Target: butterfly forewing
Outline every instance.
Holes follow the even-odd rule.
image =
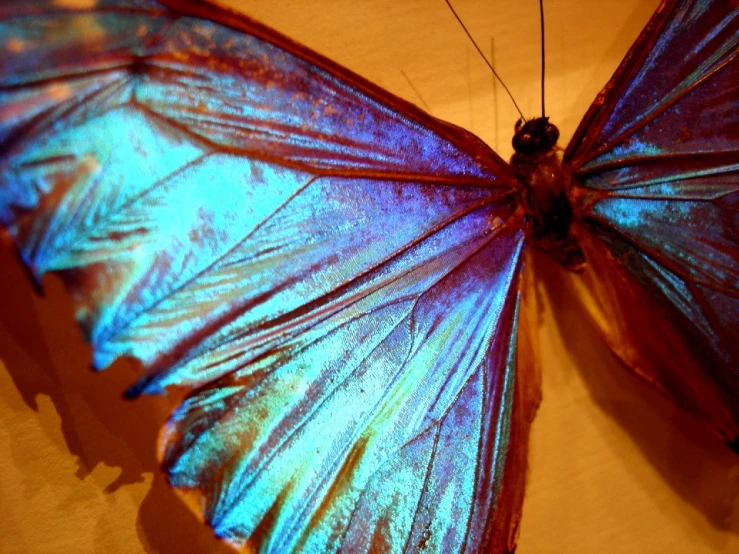
[[[565,161],[572,164],[577,181],[572,196],[583,227],[579,230],[590,266],[583,281],[575,285],[583,291],[609,344],[626,363],[695,416],[707,422],[728,442],[739,437],[739,255],[737,199],[739,195],[739,11],[734,1],[664,1],[584,120],[566,152]]]
[[[5,115],[0,132],[0,219],[36,278],[51,270],[60,273],[72,295],[78,318],[94,347],[95,366],[104,367],[123,354],[141,359],[147,372],[128,394],[159,392],[170,385],[191,387],[192,393],[173,415],[161,439],[162,460],[172,482],[219,535],[234,544],[276,552],[386,549],[441,552],[512,549],[521,505],[528,427],[538,397],[536,375],[524,387],[519,375],[531,372],[530,356],[518,352],[516,333],[521,302],[524,235],[511,170],[476,138],[429,116],[246,18],[197,2],[164,4],[108,1],[6,4],[1,10],[0,104]]]

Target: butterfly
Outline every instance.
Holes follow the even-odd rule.
[[[499,225],[499,221],[497,224],[496,221],[495,216],[491,217],[490,229],[488,229],[492,232],[496,230],[497,229],[496,225]],[[58,94],[64,94],[64,91],[54,90],[53,93]],[[94,158],[90,163],[95,162]],[[64,160],[56,160],[59,161],[64,162]]]

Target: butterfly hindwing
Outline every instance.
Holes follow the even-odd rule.
[[[576,178],[574,198],[583,226],[580,233],[590,266],[581,287],[610,346],[627,364],[693,415],[709,423],[727,442],[739,437],[739,255],[737,201],[739,197],[739,10],[731,0],[695,1],[664,1],[586,117],[565,154],[565,161],[572,164]]]
[[[0,8],[0,108],[5,116],[0,131],[0,219],[36,279],[53,270],[64,279],[101,369],[123,354],[141,359],[147,373],[128,394],[156,393],[168,386],[188,387],[191,393],[175,412],[162,436],[161,457],[171,482],[223,539],[268,551],[329,550],[457,551],[513,548],[522,497],[526,438],[537,395],[535,380],[522,386],[516,332],[521,302],[524,235],[511,170],[476,138],[429,116],[246,18],[197,2],[105,1],[94,3],[29,2]]]
[[[384,542],[393,550],[411,541],[424,541],[429,551],[462,551],[464,543],[482,544],[485,527],[466,537],[473,522],[487,522],[506,458],[495,455],[502,436],[508,436],[515,383],[515,322],[517,306],[517,274],[520,243],[508,234],[505,248],[493,243],[444,254],[439,263],[425,265],[362,301],[324,322],[296,341],[195,393],[176,411],[165,436],[165,463],[175,486],[194,491],[218,533],[236,542],[259,533],[273,551],[333,551],[339,543],[352,551],[364,551]],[[435,267],[456,267],[442,278]]]

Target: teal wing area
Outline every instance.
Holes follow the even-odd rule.
[[[458,552],[483,548],[495,532],[508,532],[492,518],[496,498],[503,482],[515,391],[517,288],[521,241],[514,232],[503,230],[496,240],[479,240],[444,251],[433,250],[433,261],[405,271],[396,279],[250,363],[195,393],[176,411],[165,432],[163,460],[175,486],[192,494],[189,501],[201,507],[218,534],[240,545],[249,536],[268,552],[330,552],[342,547],[349,551],[403,551]]]
[[[581,223],[580,232],[592,266],[582,289],[610,346],[628,365],[682,407],[712,427],[728,443],[739,437],[739,192],[739,12],[735,3],[727,0],[697,1],[665,1],[587,114],[564,157],[573,168],[576,182],[572,197]]]
[[[189,395],[172,416],[161,438],[161,460],[171,482],[220,537],[239,547],[269,552],[386,551],[470,552],[511,550],[514,546],[523,492],[527,435],[537,396],[534,383],[522,388],[517,333],[525,232],[516,202],[516,183],[508,166],[470,134],[436,120],[313,53],[243,17],[200,2],[101,1],[86,3],[31,2],[0,5],[0,221],[36,280],[51,271],[61,276],[72,296],[77,318],[94,348],[94,366],[104,368],[121,355],[141,359],[146,373],[128,391],[129,396],[163,392],[169,386],[185,387]]]

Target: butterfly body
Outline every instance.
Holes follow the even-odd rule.
[[[578,271],[583,268],[585,261],[584,256],[572,232],[573,210],[570,196],[573,192],[571,169],[562,164],[557,145],[559,130],[544,117],[532,119],[524,124],[519,121],[512,141],[515,152],[511,160],[511,164],[521,184],[521,204],[526,208],[528,229],[535,244],[568,270]]]
[[[541,137],[523,125],[512,167],[470,133],[444,123],[246,17],[198,1],[109,0],[85,3],[38,2],[1,6],[4,56],[0,68],[3,156],[0,177],[0,221],[33,271],[61,274],[94,348],[94,364],[101,369],[122,355],[141,359],[145,373],[130,395],[161,393],[169,387],[185,388],[188,397],[175,409],[160,438],[160,460],[171,484],[220,537],[239,547],[273,551],[509,551],[515,543],[523,491],[528,430],[538,401],[537,367],[531,342],[535,313],[527,248],[532,241],[570,270],[582,267],[583,297],[589,300],[607,343],[632,369],[729,441],[737,436],[737,379],[731,347],[737,313],[735,222],[730,207],[736,193],[731,103],[736,65],[735,15],[726,2],[665,2],[559,162],[554,129],[540,119]],[[720,142],[707,140],[700,124],[681,134],[677,153],[660,126],[681,110],[629,99],[645,97],[655,79],[679,91],[669,98],[707,99],[728,117]],[[668,79],[651,71],[695,28],[702,58]],[[696,155],[683,152],[697,139]]]

